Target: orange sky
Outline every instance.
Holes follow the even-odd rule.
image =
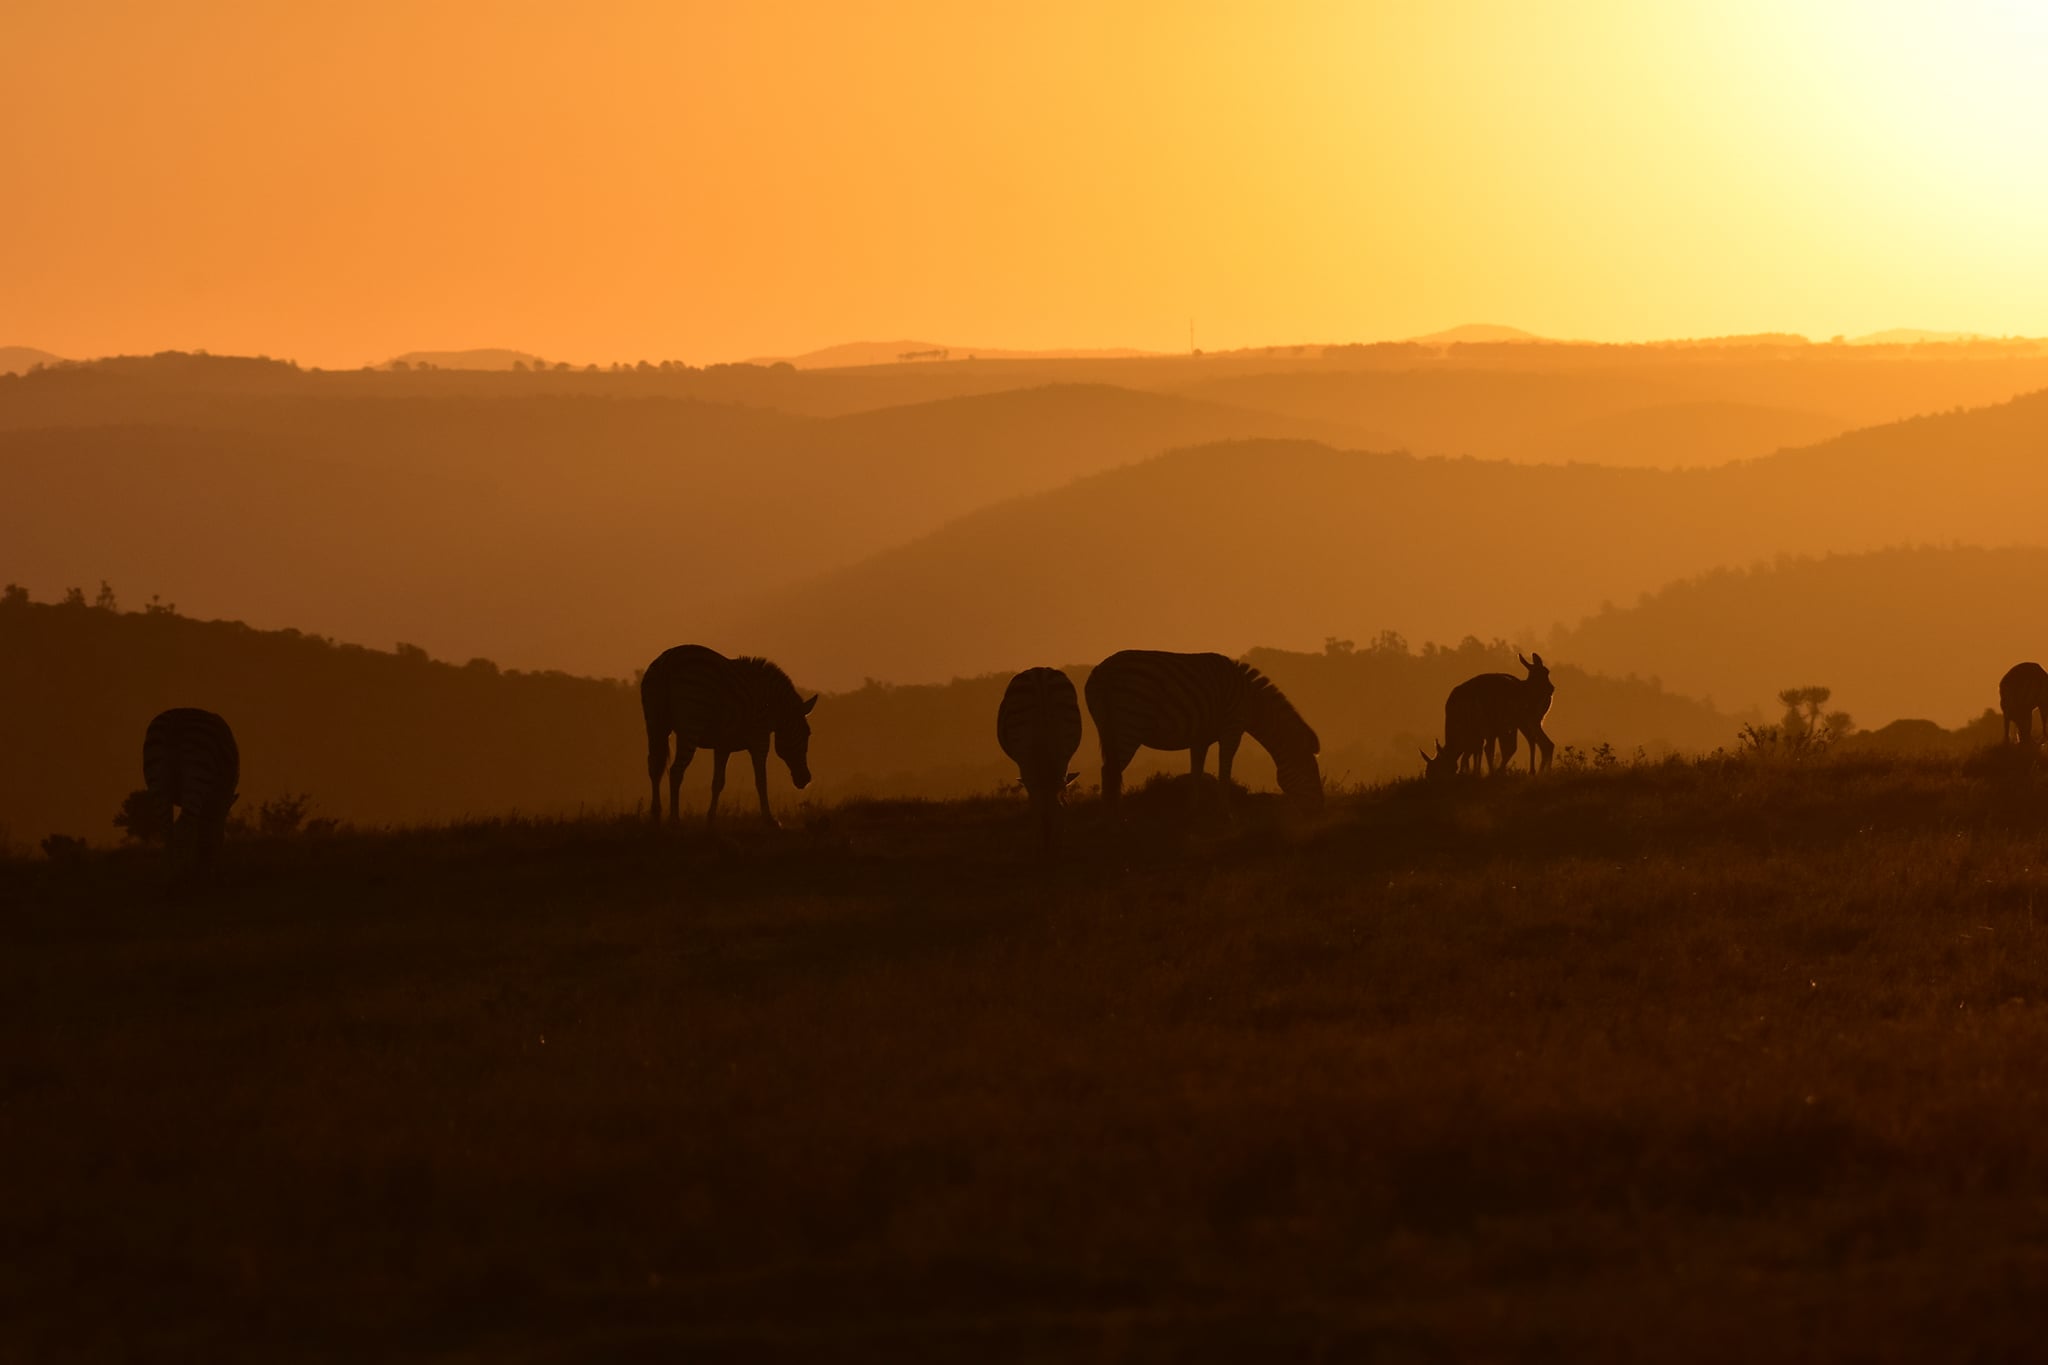
[[[1900,325],[2048,334],[2048,5],[2014,0],[1766,0],[1264,4],[1136,3],[679,3],[64,3],[0,12],[0,82],[12,122],[0,144],[0,341],[76,355],[198,347],[352,366],[408,349],[507,344],[567,360],[727,359],[871,337],[988,345],[1184,347],[1191,314],[1205,347],[1401,336],[1470,320],[1509,322],[1551,335],[1621,339],[1779,329],[1824,336]]]

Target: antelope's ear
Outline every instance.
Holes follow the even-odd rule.
[[[1533,665],[1539,667],[1543,667],[1544,665],[1542,657],[1539,652],[1532,655]]]
[[[1069,772],[1065,776],[1062,787],[1069,787],[1079,778],[1080,774],[1076,772]]]
[[[803,703],[802,710],[802,714],[809,715],[812,711],[819,699],[819,695],[815,694]]]
[[[1531,662],[1527,657],[1522,655],[1518,651],[1518,661],[1526,668],[1532,667]]]
[[[1418,752],[1424,760],[1426,765],[1434,761],[1428,752],[1418,749]]]

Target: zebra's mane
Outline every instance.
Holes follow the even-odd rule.
[[[732,663],[762,675],[770,681],[779,683],[794,699],[801,700],[800,694],[792,681],[781,667],[768,659],[757,656],[738,656],[731,659]]]
[[[1257,728],[1247,728],[1263,745],[1270,738],[1278,741],[1288,734],[1306,740],[1311,752],[1319,752],[1320,742],[1317,734],[1282,691],[1264,673],[1247,663],[1235,661],[1242,674],[1253,689],[1252,712]]]

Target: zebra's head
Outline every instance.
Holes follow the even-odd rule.
[[[788,768],[793,785],[800,790],[809,784],[811,777],[807,758],[811,730],[807,718],[819,699],[815,694],[791,708],[776,727],[774,734],[774,747]]]
[[[1424,751],[1420,751],[1425,764],[1425,777],[1434,780],[1455,776],[1458,757],[1456,751],[1447,751],[1439,741],[1434,754]]]

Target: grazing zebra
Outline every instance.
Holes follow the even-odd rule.
[[[1217,745],[1219,777],[1227,785],[1238,746],[1247,732],[1273,756],[1282,793],[1313,806],[1323,800],[1318,737],[1281,691],[1257,669],[1220,654],[1125,650],[1109,656],[1091,672],[1084,689],[1088,708],[1098,730],[1102,760],[1102,794],[1107,803],[1119,799],[1122,774],[1140,747],[1191,751],[1191,773],[1201,775],[1210,745]]]
[[[2048,671],[2036,662],[2022,662],[2004,673],[1999,685],[2000,708],[2005,722],[2004,738],[2011,743],[2016,731],[2018,742],[2023,745],[2032,743],[2034,711],[2043,711],[2044,735],[2048,735]]]
[[[228,814],[238,797],[239,750],[229,726],[218,714],[195,708],[176,708],[159,713],[148,725],[143,746],[143,770],[146,790],[167,816],[173,808],[178,812],[169,837],[174,859],[202,869],[213,864],[223,841]]]
[[[1081,742],[1082,728],[1077,692],[1064,670],[1038,666],[1016,674],[1006,688],[997,715],[997,740],[1004,753],[1017,764],[1021,779],[1038,819],[1043,846],[1049,849],[1056,843],[1059,806],[1066,790],[1079,774],[1066,770]]]
[[[730,753],[746,750],[751,756],[762,817],[771,825],[776,823],[770,810],[767,785],[767,760],[771,743],[786,764],[795,787],[802,790],[811,780],[806,758],[811,730],[807,718],[819,698],[803,699],[781,668],[757,657],[727,658],[704,646],[686,645],[666,650],[646,668],[640,688],[648,741],[647,763],[653,820],[661,819],[660,782],[665,769],[669,774],[669,815],[679,820],[679,788],[696,749],[711,749],[714,763],[707,823],[714,823]],[[673,767],[669,759],[669,737],[676,739]]]

